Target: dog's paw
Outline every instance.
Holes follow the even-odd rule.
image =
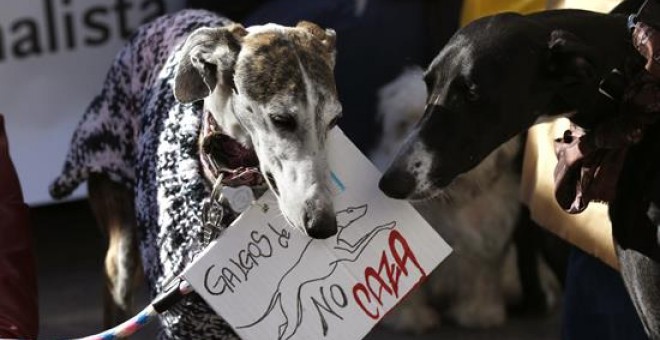
[[[400,305],[386,315],[382,322],[383,325],[396,331],[417,334],[425,333],[439,326],[441,321],[439,313],[429,305]]]
[[[454,322],[461,327],[472,328],[488,328],[502,325],[506,320],[506,311],[504,305],[494,304],[486,304],[480,305],[478,304],[456,305],[449,313],[449,315]]]

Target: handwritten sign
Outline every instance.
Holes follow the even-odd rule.
[[[243,214],[184,272],[184,276],[201,296],[245,339],[361,339],[408,292],[423,281],[429,274],[452,250],[408,203],[387,198],[378,189],[377,184],[380,174],[339,129],[334,129],[329,136],[329,159],[332,170],[331,178],[336,187],[334,200],[339,233],[325,240],[310,239],[289,227],[281,215],[274,196],[268,192]]]

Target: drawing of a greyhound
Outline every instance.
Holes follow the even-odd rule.
[[[296,332],[302,321],[302,290],[304,286],[310,283],[323,280],[331,276],[335,271],[340,262],[355,262],[360,256],[372,239],[381,231],[393,229],[396,225],[396,221],[391,222],[377,226],[353,242],[342,237],[342,233],[356,221],[365,216],[369,206],[365,204],[357,207],[349,207],[336,213],[338,229],[337,234],[329,240],[310,239],[295,262],[285,273],[278,283],[277,288],[270,300],[268,307],[261,317],[249,324],[238,326],[239,329],[252,327],[258,324],[271,314],[275,307],[279,307],[285,319],[278,329],[278,340],[290,339]],[[307,266],[306,262],[317,261],[320,259],[328,259],[326,265],[317,264]],[[322,243],[330,244],[332,248],[322,247]]]

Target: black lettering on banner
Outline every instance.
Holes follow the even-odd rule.
[[[0,62],[4,61],[5,57],[6,57],[5,52],[5,47],[4,49],[5,43],[4,32],[0,26]]]
[[[24,58],[33,55],[40,55],[42,52],[38,30],[36,22],[30,19],[24,19],[15,22],[11,27],[12,34],[23,31],[27,34],[15,40],[13,47],[13,54],[18,58]]]
[[[76,38],[74,25],[73,21],[73,17],[71,12],[67,12],[64,16],[64,22],[66,42],[67,47],[71,50],[75,48],[76,44]],[[64,0],[63,3],[65,5],[69,5],[71,0]]]
[[[125,0],[116,0],[116,3],[114,7],[117,17],[117,22],[121,39],[127,39],[131,35],[133,30],[128,27],[127,18],[127,10],[132,9],[132,4],[129,2],[125,2]]]
[[[54,13],[53,9],[52,0],[44,0],[44,4],[47,30],[48,34],[49,48],[50,52],[54,52],[58,50],[57,37],[57,30],[54,18]]]
[[[110,32],[109,28],[106,23],[100,20],[100,17],[106,18],[108,12],[107,8],[98,6],[90,8],[85,14],[84,17],[84,23],[87,28],[91,31],[96,32],[96,36],[87,35],[84,39],[85,44],[89,46],[95,46],[100,45],[107,42],[110,37]]]
[[[83,0],[44,0],[35,2],[36,6],[42,5],[41,14],[34,16],[28,16],[18,17],[9,22],[0,23],[0,63],[13,58],[20,59],[43,55],[47,53],[58,53],[64,50],[71,51],[83,46],[94,47],[102,45],[110,41],[113,37],[127,39],[132,35],[136,27],[132,27],[129,21],[131,12],[139,15],[138,24],[143,24],[153,20],[167,12],[167,4],[165,0],[121,0],[107,1],[99,5],[93,5]],[[39,8],[34,8],[33,13],[39,13]],[[79,6],[88,6],[78,10]]]

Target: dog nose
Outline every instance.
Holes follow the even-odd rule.
[[[325,239],[331,237],[337,233],[337,225],[336,218],[335,214],[331,213],[322,213],[316,217],[309,218],[308,213],[305,213],[305,227],[308,235],[315,239]]]
[[[415,178],[407,172],[400,170],[388,170],[382,177],[379,182],[379,187],[381,191],[391,198],[400,199],[406,199],[413,192],[416,184]]]

